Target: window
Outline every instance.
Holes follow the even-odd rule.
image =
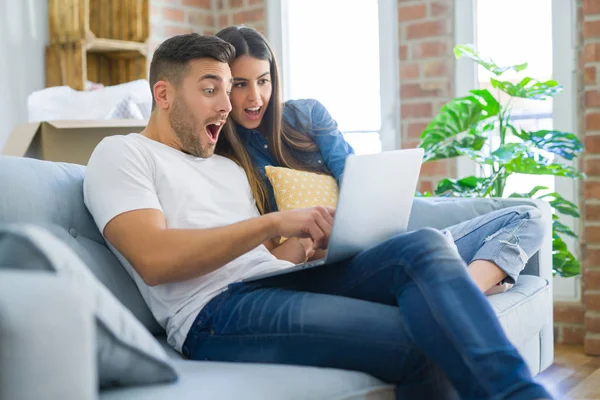
[[[526,70],[518,74],[513,71],[507,71],[500,78],[517,84],[525,75],[543,81],[553,79],[552,18],[552,3],[547,0],[503,0],[502,4],[488,0],[477,0],[476,13],[476,48],[488,55],[499,65],[511,65],[529,62]],[[512,99],[512,125],[528,130],[553,129],[552,105],[552,99],[541,101],[517,98]],[[507,181],[505,196],[515,192],[527,192],[534,186],[539,185],[548,187],[550,191],[554,191],[555,182],[553,176],[512,175]],[[489,78],[495,76],[482,67],[477,67],[478,87],[487,89],[499,98],[502,104],[507,104],[508,96],[492,87]],[[526,35],[523,29],[508,29],[507,21],[514,26],[524,27],[529,26]],[[508,135],[507,142],[516,141],[513,135]],[[544,153],[545,157],[553,158],[551,153]],[[533,14],[536,18],[532,19]]]
[[[574,2],[562,0],[529,0],[525,1],[505,0],[501,2],[490,0],[455,0],[455,43],[472,43],[498,63],[514,63],[529,62],[529,67],[523,73],[540,80],[555,79],[564,87],[564,92],[549,101],[522,101],[514,103],[512,123],[527,129],[552,129],[575,132],[577,128],[575,107],[576,91],[575,71],[577,63],[575,49],[576,38]],[[576,187],[572,179],[547,176],[520,175],[507,182],[505,193],[523,192],[535,185],[544,185],[558,192],[565,198],[577,204]],[[470,90],[488,83],[485,73],[469,60],[459,59],[456,64],[455,87],[457,96],[466,95]],[[581,295],[579,278],[566,278],[555,277],[553,289],[555,299],[563,301],[578,301]],[[462,177],[477,173],[475,164],[463,158],[457,164],[458,175]],[[561,216],[561,220],[577,233],[579,220]],[[579,255],[579,247],[576,241],[570,238],[564,240],[575,255]],[[501,78],[506,81],[512,77],[506,72]]]
[[[314,98],[323,103],[338,124],[346,139],[358,154],[371,153],[398,148],[399,122],[394,120],[398,113],[397,84],[397,34],[392,33],[396,27],[397,12],[390,12],[389,7],[396,7],[395,1],[375,1],[351,2],[345,0],[284,0],[279,2],[280,26],[281,43],[274,43],[275,51],[280,54],[284,99]],[[269,22],[270,32],[277,20],[270,10]],[[277,7],[277,2],[273,1],[267,5]],[[382,80],[388,84],[381,86]]]

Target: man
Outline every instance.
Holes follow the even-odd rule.
[[[192,34],[173,37],[161,44],[154,54],[150,70],[150,83],[155,105],[151,118],[143,133],[105,138],[97,147],[89,161],[84,184],[85,202],[104,236],[130,273],[159,323],[166,329],[170,345],[191,359],[296,364],[360,370],[397,385],[402,398],[448,398],[451,392],[441,368],[463,398],[549,398],[548,392],[533,382],[524,361],[506,338],[485,297],[468,276],[464,262],[440,232],[428,229],[401,235],[341,263],[246,284],[240,280],[260,273],[285,268],[305,258],[313,248],[326,248],[334,213],[333,209],[317,208],[259,215],[253,196],[256,192],[254,171],[237,139],[225,123],[231,108],[228,97],[232,81],[228,63],[234,57],[232,46],[217,38]],[[274,244],[280,236],[292,238],[279,247]]]

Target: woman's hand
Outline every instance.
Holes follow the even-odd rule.
[[[304,263],[315,254],[314,245],[314,241],[309,238],[304,238],[292,237],[286,239],[283,243],[275,245],[275,243],[271,248],[267,247],[271,254],[281,260],[285,260],[297,264]],[[281,240],[277,240],[278,244]]]
[[[303,238],[305,239],[299,239],[300,242],[304,247],[307,251],[306,254],[307,256],[306,261],[322,259],[326,257],[327,249],[316,249],[314,246],[314,242],[310,239]]]
[[[298,239],[300,244],[301,244],[304,249],[306,257],[305,261],[309,260],[315,254],[314,241],[310,238],[301,238],[299,239]]]

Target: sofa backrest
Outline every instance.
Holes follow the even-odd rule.
[[[80,165],[51,162],[28,158],[0,156],[0,223],[16,223],[25,222],[37,224],[49,229],[73,248],[99,280],[154,334],[164,334],[163,330],[157,323],[143,299],[134,282],[108,247],[83,201],[83,180],[85,167]]]

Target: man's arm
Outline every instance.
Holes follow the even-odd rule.
[[[333,220],[333,209],[323,207],[272,213],[223,227],[207,229],[168,229],[164,215],[157,209],[145,209],[126,212],[115,217],[106,225],[104,236],[132,265],[148,285],[155,285],[186,280],[211,272],[276,236],[309,237],[316,241],[316,246],[326,247]]]

